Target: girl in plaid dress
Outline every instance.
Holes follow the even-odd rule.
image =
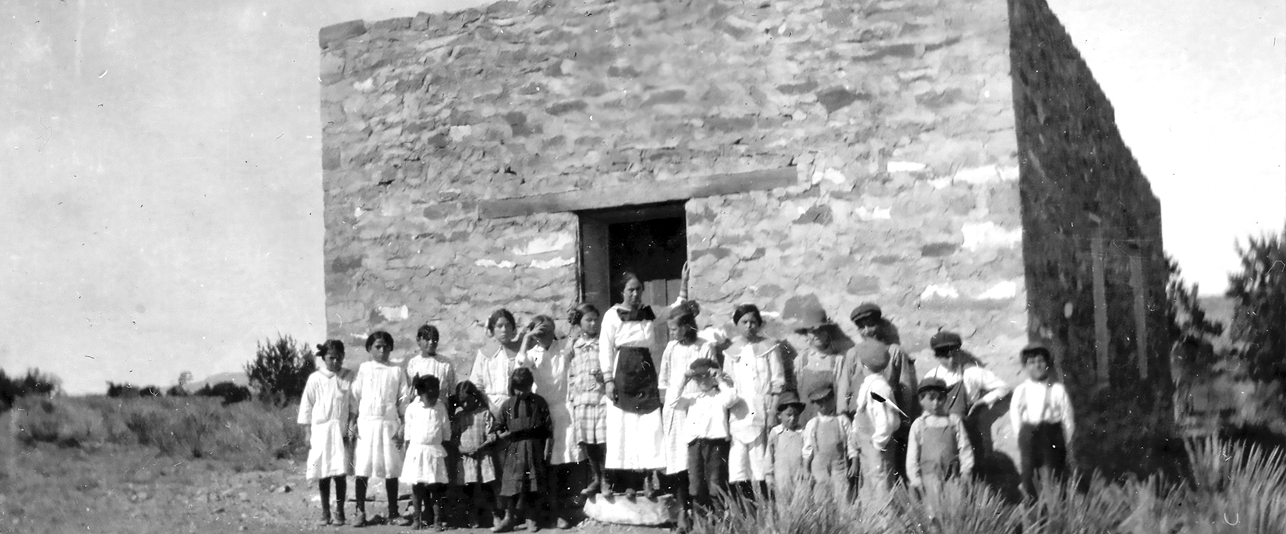
[[[601,492],[604,486],[604,475],[603,464],[606,452],[606,420],[604,382],[598,359],[599,347],[600,311],[590,303],[582,303],[569,311],[568,320],[579,331],[574,340],[570,345],[567,365],[569,398],[572,410],[573,442],[579,446],[589,465],[591,477],[590,483],[581,493],[586,496]]]
[[[494,458],[491,452],[497,439],[494,420],[481,391],[472,382],[463,381],[456,384],[453,397],[455,405],[452,416],[452,441],[458,450],[452,476],[454,482],[461,485],[467,497],[473,504],[469,509],[468,523],[470,528],[478,528],[483,510],[492,506],[494,496],[498,491]]]

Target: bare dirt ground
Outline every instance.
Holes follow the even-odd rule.
[[[267,469],[240,471],[226,462],[206,460],[176,460],[149,450],[122,448],[87,450],[45,444],[29,447],[13,442],[6,415],[0,418],[0,455],[4,463],[0,475],[0,533],[186,533],[235,532],[268,533],[313,532],[362,532],[377,533],[414,532],[408,527],[378,525],[361,528],[318,525],[319,505],[313,500],[318,492],[303,479],[302,466],[286,460],[272,462]],[[589,534],[664,534],[668,529],[615,526],[583,523],[571,531]],[[384,515],[387,509],[383,502],[368,503],[368,513]],[[487,534],[487,529],[453,529],[448,532]],[[354,505],[346,506],[351,520]],[[354,484],[349,478],[350,495]]]

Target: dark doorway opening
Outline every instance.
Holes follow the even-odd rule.
[[[621,208],[579,212],[580,224],[580,262],[581,298],[605,311],[612,304],[620,302],[623,285],[622,274],[631,270],[644,281],[644,303],[661,309],[674,301],[680,288],[682,267],[687,258],[686,219],[683,201]]]

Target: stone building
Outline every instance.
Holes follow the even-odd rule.
[[[1115,427],[1157,429],[1166,413],[1165,275],[1158,201],[1117,131],[1108,101],[1044,0],[599,1],[525,0],[458,12],[328,26],[320,32],[327,315],[329,336],[355,341],[376,328],[391,331],[400,347],[412,346],[416,326],[429,321],[444,330],[443,350],[468,362],[485,337],[482,323],[493,308],[508,307],[521,321],[541,312],[557,316],[580,299],[607,305],[626,266],[641,272],[654,303],[671,301],[684,260],[693,266],[692,296],[703,304],[702,322],[727,326],[733,306],[750,301],[765,310],[771,334],[787,337],[793,309],[815,299],[849,331],[848,311],[863,301],[877,301],[898,326],[903,344],[918,357],[921,375],[935,363],[923,350],[940,327],[961,332],[969,350],[1013,385],[1020,381],[1017,350],[1034,336],[1048,338],[1082,417],[1077,443],[1084,464],[1100,461]],[[1009,424],[1001,417],[992,427],[998,451],[1013,453]]]

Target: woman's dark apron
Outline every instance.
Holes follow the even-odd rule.
[[[658,386],[658,374],[649,347],[617,347],[616,368],[614,374],[616,397],[614,401],[617,407],[623,411],[640,414],[646,414],[657,410],[663,405]],[[650,307],[643,307],[632,312],[620,309],[616,310],[623,322],[642,321],[650,322],[656,319]]]

